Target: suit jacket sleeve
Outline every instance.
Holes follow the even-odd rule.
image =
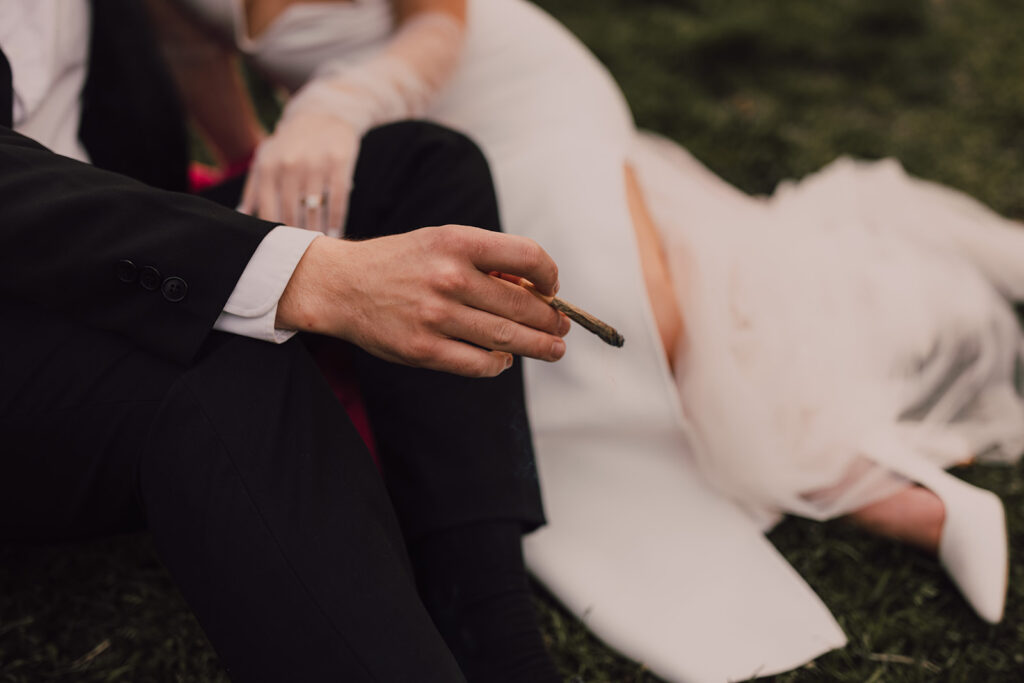
[[[255,249],[275,224],[249,217],[192,196],[155,189],[140,182],[57,155],[6,127],[0,126],[0,297],[61,313],[86,325],[119,333],[146,350],[184,364],[191,360],[205,340]]]

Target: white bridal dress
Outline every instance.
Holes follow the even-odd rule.
[[[615,325],[627,340],[619,350],[578,329],[569,336],[569,351],[559,364],[526,363],[527,399],[550,524],[527,540],[528,565],[538,578],[603,640],[669,681],[734,681],[790,669],[846,642],[826,607],[764,537],[762,531],[787,512],[820,519],[851,511],[905,485],[871,446],[879,436],[903,444],[906,456],[940,469],[984,451],[1015,458],[1024,446],[1024,408],[1011,382],[1022,339],[1006,297],[1024,298],[1024,233],[962,194],[907,177],[894,161],[869,164],[841,159],[811,178],[782,186],[770,199],[752,198],[727,185],[672,143],[636,132],[624,98],[605,69],[565,28],[525,0],[470,0],[466,43],[460,67],[437,99],[428,117],[470,135],[482,147],[492,167],[506,231],[537,239],[559,263],[562,295]],[[392,27],[387,0],[291,5],[256,41],[247,38],[239,0],[189,0],[267,72],[294,90],[325,60],[358,59],[384,45]],[[623,183],[623,162],[632,162],[666,247],[688,331],[672,375],[664,356],[647,298]]]

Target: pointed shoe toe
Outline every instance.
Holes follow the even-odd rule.
[[[983,620],[996,624],[1002,619],[1008,582],[1008,544],[1004,508],[998,496],[993,493],[958,481],[959,485],[943,486],[941,492],[937,491],[947,510],[939,547],[939,558],[951,578],[968,602]]]

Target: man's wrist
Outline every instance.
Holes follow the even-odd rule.
[[[295,334],[275,328],[278,304],[285,288],[309,244],[317,237],[318,233],[282,225],[276,227],[267,234],[257,247],[239,278],[214,326],[217,330],[281,344]]]
[[[311,242],[297,265],[282,294],[278,303],[275,327],[282,330],[307,331],[318,332],[322,325],[321,305],[323,289],[328,283],[327,274],[332,255],[337,249],[341,241],[320,235]]]

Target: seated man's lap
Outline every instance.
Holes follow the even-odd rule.
[[[231,672],[244,680],[288,680],[292,673],[306,680],[356,680],[353,673],[367,666],[384,680],[410,680],[419,667],[434,672],[429,680],[460,681],[455,665],[419,601],[398,524],[372,458],[300,341],[272,344],[215,332],[188,369],[164,362],[118,338],[48,314],[0,302],[0,315],[21,334],[0,342],[0,542],[41,542],[149,529],[161,558]],[[391,657],[391,635],[418,654],[405,660]]]
[[[0,314],[14,334],[5,335],[0,341],[0,540],[45,540],[83,537],[142,528],[143,522],[135,498],[134,476],[136,461],[154,415],[167,391],[182,371],[172,364],[158,359],[114,335],[85,328],[54,314],[0,301]]]
[[[253,399],[284,390],[328,404],[330,393],[299,343],[278,346],[213,332],[203,354],[219,354],[226,362],[203,362],[186,369],[158,358],[114,335],[94,330],[27,305],[2,302],[0,312],[12,333],[0,342],[0,539],[31,538],[35,540],[79,537],[137,529],[145,525],[139,502],[140,461],[153,453],[154,428],[167,412],[168,394],[209,376],[219,377],[190,392],[206,392],[208,409],[239,438],[264,432],[248,426],[274,417],[275,407],[290,402],[285,396],[274,396],[282,403],[263,406],[264,415],[251,412]],[[378,426],[403,437],[391,450],[402,450],[402,470],[420,473],[392,492],[410,498],[408,518],[437,517],[436,524],[465,523],[478,516],[520,519],[529,527],[542,522],[518,367],[491,381],[475,381],[400,368],[370,360],[365,377],[385,393],[377,402],[392,404]],[[397,232],[444,220],[497,228],[497,208],[486,162],[478,149],[466,137],[432,124],[409,122],[379,128],[366,135],[348,223],[358,237]],[[332,436],[359,458],[366,452],[343,412],[333,403],[319,428],[344,430]],[[266,375],[274,366],[284,369],[272,390]],[[414,398],[425,391],[435,399],[427,403]],[[248,369],[237,365],[242,358],[250,358]],[[286,453],[290,447],[286,439],[278,449]],[[219,371],[232,365],[234,374]]]
[[[0,540],[54,540],[85,537],[136,530],[146,527],[144,492],[139,481],[147,466],[179,432],[211,431],[245,458],[254,452],[234,443],[241,439],[281,438],[277,447],[284,459],[291,449],[288,439],[275,433],[283,414],[300,401],[320,404],[324,423],[316,428],[343,432],[338,438],[357,459],[370,458],[300,343],[277,345],[214,332],[191,368],[184,368],[157,357],[112,334],[90,329],[56,315],[3,301],[0,314],[17,333],[0,341]],[[184,437],[177,457],[172,453],[163,457],[183,467],[205,447],[197,436],[192,448]]]

